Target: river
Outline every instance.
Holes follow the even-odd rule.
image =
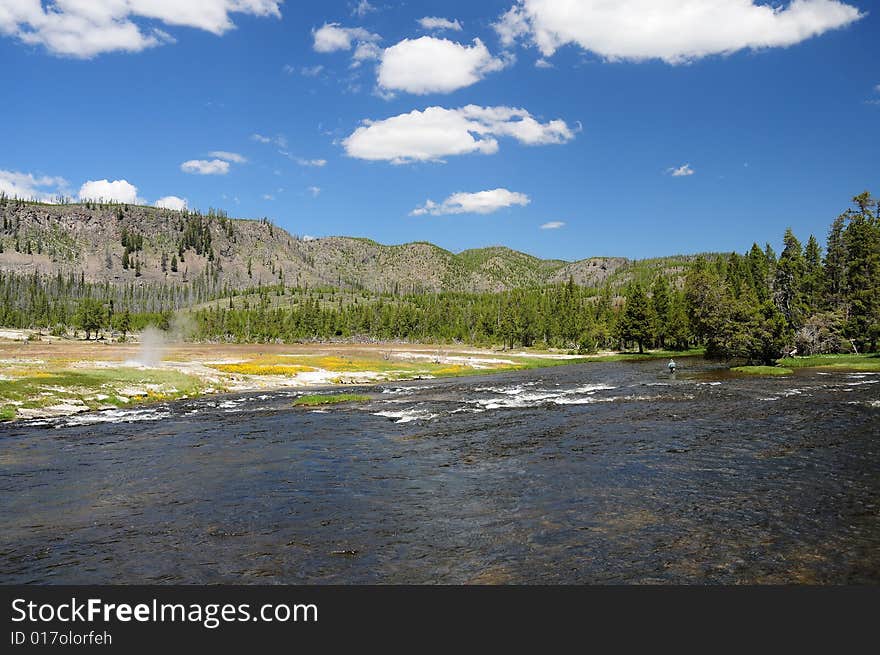
[[[317,409],[291,407],[294,391],[209,397],[160,405],[0,426],[0,583],[82,584],[173,583],[601,583],[880,583],[880,374],[803,370],[781,378],[736,377],[701,359],[687,359],[672,377],[662,362],[594,363],[472,377],[358,387],[372,401]]]

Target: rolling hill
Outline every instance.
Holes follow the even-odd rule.
[[[571,278],[581,286],[622,285],[634,276],[640,278],[660,271],[682,273],[691,255],[639,262],[619,257],[592,257],[576,261],[546,260],[500,246],[468,250],[456,254],[429,243],[420,242],[386,246],[368,239],[347,237],[301,238],[265,220],[229,219],[223,212],[195,213],[132,205],[87,203],[81,204],[45,204],[0,198],[0,270],[22,274],[75,275],[92,282],[144,285],[157,283],[182,286],[199,278],[211,280],[213,288],[242,289],[279,283],[306,288],[333,287],[392,293],[447,291],[488,292],[565,282]]]

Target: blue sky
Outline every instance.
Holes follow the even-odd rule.
[[[625,0],[609,8],[584,0],[574,18],[554,0],[495,0],[483,2],[278,2],[271,0],[201,0],[181,9],[161,0],[130,0],[131,10],[108,0],[0,1],[0,60],[5,91],[1,106],[0,188],[36,195],[134,194],[147,204],[172,196],[197,209],[225,208],[232,217],[268,217],[294,234],[365,236],[387,244],[426,240],[455,251],[498,243],[540,256],[572,260],[595,255],[642,257],[705,251],[747,250],[753,240],[778,244],[787,225],[805,240],[811,232],[823,239],[830,222],[858,191],[879,189],[880,51],[877,8],[864,1],[803,0],[798,8],[781,2],[776,11],[748,0],[712,0],[695,16],[684,0]]]

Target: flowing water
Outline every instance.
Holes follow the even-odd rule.
[[[371,402],[317,410],[290,407],[294,391],[217,397],[0,427],[0,583],[811,583],[880,582],[880,374],[802,371],[786,378],[738,378],[692,358],[672,377],[661,362],[595,363],[477,377],[387,384],[357,389],[372,396]]]

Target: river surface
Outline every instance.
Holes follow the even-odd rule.
[[[211,397],[169,404],[0,426],[0,583],[856,583],[880,583],[880,374],[804,371],[782,378],[735,377],[699,359],[688,359],[673,377],[665,372],[664,362],[594,363],[476,377],[386,384],[356,389],[374,398],[368,403],[318,409],[292,408],[293,391]]]

